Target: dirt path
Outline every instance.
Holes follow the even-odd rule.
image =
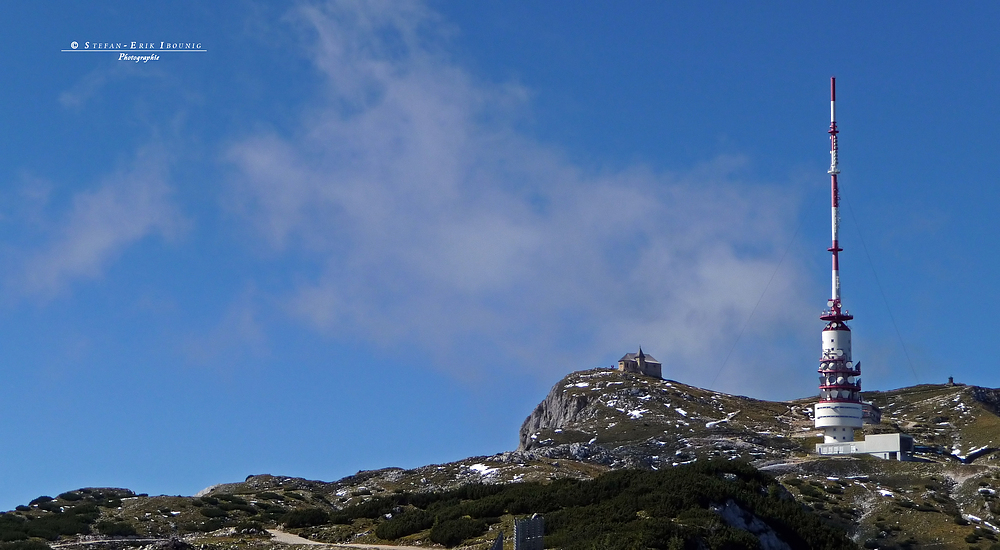
[[[424,547],[383,545],[373,544],[346,544],[348,543],[332,544],[320,543],[289,533],[277,530],[268,530],[276,542],[293,545],[317,545],[335,548],[348,548],[367,549],[390,550],[429,550]]]
[[[333,544],[329,546],[336,548],[346,548],[367,549],[390,550],[429,550],[425,547],[399,546],[368,544]]]
[[[286,544],[299,545],[325,545],[325,544],[313,541],[293,534],[278,530],[272,530],[268,529],[267,532],[272,535],[275,541]]]
[[[295,545],[323,546],[329,548],[344,548],[390,550],[429,550],[425,547],[366,544],[351,544],[347,543],[333,544],[322,543],[310,540],[293,534],[278,530],[266,530],[273,536],[273,540],[282,544]],[[171,539],[156,538],[140,539],[123,538],[125,539],[108,539],[51,544],[52,549],[72,546],[127,542],[132,543],[152,543],[169,541]]]
[[[94,545],[112,543],[119,543],[124,541],[130,543],[147,543],[166,542],[171,539],[159,538],[122,538],[120,539],[104,539],[84,541],[70,542],[53,544],[49,544],[50,548],[58,548],[71,546],[88,545]]]

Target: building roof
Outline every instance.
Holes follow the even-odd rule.
[[[637,361],[639,353],[627,353],[618,361]],[[660,364],[660,362],[647,353],[643,353],[646,363],[655,363]]]

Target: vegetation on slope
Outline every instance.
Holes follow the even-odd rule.
[[[609,549],[682,548],[758,548],[757,536],[727,524],[717,510],[729,502],[759,519],[780,538],[795,548],[835,549],[855,547],[842,531],[834,530],[791,498],[773,478],[746,464],[732,461],[707,461],[661,471],[620,470],[607,473],[592,481],[558,480],[549,484],[469,485],[449,491],[433,493],[401,493],[378,497],[331,514],[329,521],[346,525],[373,519],[378,537],[391,540],[429,530],[429,540],[451,547],[463,543],[480,542],[490,525],[498,524],[504,515],[544,514],[546,525],[546,546],[572,550],[599,547]]]
[[[121,505],[121,498],[135,496],[131,491],[116,489],[84,489],[60,494],[57,498],[42,496],[33,500],[27,505],[18,506],[15,511],[0,514],[0,550],[29,550],[46,546],[37,539],[55,540],[62,536],[69,536],[90,533],[100,514],[100,508],[116,508]],[[102,523],[97,523],[98,530],[106,526]],[[128,526],[122,526],[118,528],[128,530]]]

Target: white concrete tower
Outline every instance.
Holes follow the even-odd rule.
[[[838,132],[835,120],[835,79],[831,77],[831,123],[829,133],[831,137],[831,165],[828,171],[831,177],[832,231],[832,246],[828,249],[832,254],[832,296],[827,305],[828,309],[819,317],[827,323],[822,333],[822,352],[819,369],[820,379],[820,397],[815,409],[815,426],[824,430],[824,444],[854,441],[854,430],[863,426],[863,407],[861,399],[860,362],[853,362],[851,350],[851,332],[845,322],[854,318],[842,306],[840,294],[839,257],[840,248],[838,242],[839,225],[838,152],[837,136]]]

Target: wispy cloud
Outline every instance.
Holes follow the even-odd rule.
[[[26,259],[19,286],[30,293],[52,295],[64,290],[75,278],[99,278],[105,267],[121,254],[127,247],[151,235],[174,236],[184,225],[183,219],[170,200],[171,189],[168,183],[168,166],[163,152],[155,148],[147,148],[139,151],[130,166],[119,170],[104,178],[95,189],[79,192],[74,195],[69,211],[52,226],[52,235],[47,244]]]
[[[100,96],[108,90],[124,79],[147,78],[153,77],[162,78],[164,74],[153,66],[138,67],[132,63],[117,63],[97,68],[84,75],[59,94],[58,101],[62,107],[72,110],[79,110],[89,103],[93,99]]]
[[[257,291],[252,286],[247,288],[229,305],[223,318],[214,326],[205,331],[189,336],[184,343],[182,348],[189,361],[202,366],[231,367],[238,363],[244,363],[251,358],[267,355],[267,338],[260,319],[259,306],[256,300]]]
[[[414,345],[435,355],[442,368],[473,369],[512,364],[547,372],[586,367],[610,353],[630,351],[640,342],[675,369],[671,374],[707,384],[759,296],[790,237],[796,201],[771,186],[740,180],[746,158],[724,157],[682,173],[656,172],[640,166],[621,171],[596,173],[573,165],[554,147],[536,142],[504,123],[528,107],[518,86],[478,82],[444,53],[436,17],[415,2],[310,5],[295,12],[293,19],[307,31],[310,57],[329,84],[296,135],[257,134],[233,144],[226,156],[236,169],[231,196],[270,248],[321,266],[320,273],[299,284],[288,302],[292,311],[320,329],[391,346]],[[786,266],[772,284],[768,300],[775,306],[758,311],[746,337],[756,342],[799,337],[802,331],[783,322],[776,312],[803,309],[792,266]],[[739,369],[724,384],[762,384]]]

